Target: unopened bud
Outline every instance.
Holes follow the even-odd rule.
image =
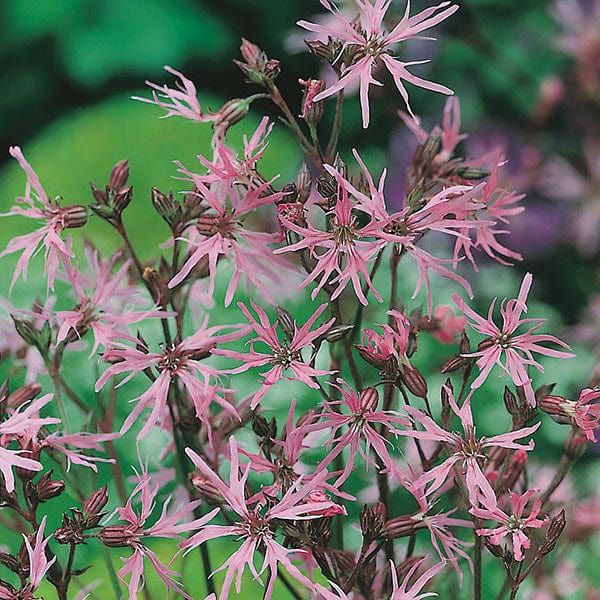
[[[19,571],[19,561],[13,556],[7,553],[0,551],[0,564],[5,566],[13,572],[18,573]]]
[[[10,394],[6,400],[7,407],[12,408],[18,408],[23,404],[32,400],[41,392],[42,386],[37,383],[33,383],[23,386],[22,386]]]
[[[573,403],[564,397],[557,395],[547,395],[538,400],[538,407],[545,413],[553,416],[558,415],[566,417],[569,416],[565,409],[566,406]]]
[[[321,121],[324,113],[324,108],[323,101],[315,102],[314,97],[325,89],[325,82],[321,80],[315,79],[304,80],[300,79],[299,83],[304,87],[303,96],[301,107],[301,116],[308,124],[315,125]]]
[[[427,384],[423,376],[417,368],[410,365],[403,365],[400,374],[400,378],[408,390],[417,397],[426,398],[428,393],[428,389]]]
[[[65,489],[65,481],[52,479],[53,473],[52,470],[43,474],[33,487],[35,496],[39,502],[44,502],[61,495]]]
[[[71,205],[61,209],[61,214],[65,227],[70,228],[77,228],[82,227],[87,223],[88,217],[88,209],[81,205]]]
[[[310,194],[312,179],[307,164],[303,163],[298,174],[296,182],[296,186],[298,191],[298,195],[297,199],[299,203],[303,204],[307,201]]]
[[[379,502],[372,507],[365,505],[360,514],[360,524],[363,537],[367,544],[381,537],[385,531],[385,505]]]
[[[132,199],[133,193],[133,188],[130,186],[121,189],[114,197],[113,204],[115,209],[120,215],[130,203]]]
[[[90,517],[100,514],[108,501],[108,495],[107,486],[105,485],[91,494],[85,501],[82,508],[86,518],[89,522]]]
[[[467,167],[457,169],[457,175],[464,179],[469,180],[479,180],[487,177],[490,175],[490,171],[485,169],[476,167],[469,166]]]
[[[466,361],[463,357],[459,356],[454,356],[447,360],[443,365],[441,371],[442,374],[450,373],[458,370],[464,367],[466,363]]]
[[[418,530],[424,528],[425,524],[420,520],[416,520],[413,515],[406,515],[388,520],[385,524],[385,534],[388,539],[395,539],[410,536],[416,534]]]
[[[557,515],[553,517],[548,528],[545,539],[540,546],[538,551],[541,556],[544,556],[553,551],[559,538],[564,530],[566,523],[566,518],[565,509],[563,508]]]
[[[459,349],[459,353],[462,355],[469,354],[471,351],[471,347],[470,340],[465,330],[463,330],[461,334]]]
[[[190,482],[198,492],[200,497],[208,504],[217,506],[223,504],[223,498],[217,487],[212,482],[206,478],[199,472],[197,471],[190,474]]]
[[[331,64],[336,62],[343,47],[342,44],[335,40],[328,38],[328,42],[326,43],[317,40],[315,41],[310,41],[304,40],[310,52],[314,55],[322,59]]]
[[[99,537],[103,544],[108,547],[124,547],[129,546],[136,540],[136,536],[127,527],[120,525],[106,526],[99,532]]]
[[[325,198],[330,198],[336,195],[337,191],[337,184],[334,178],[328,176],[326,177],[321,177],[317,178],[316,183],[317,191]]]
[[[348,333],[354,329],[354,325],[337,325],[332,327],[324,334],[324,338],[327,342],[334,343],[342,340]]]
[[[272,437],[274,417],[270,424],[262,415],[254,413],[252,416],[252,429],[255,434],[260,438],[269,438]]]
[[[34,326],[32,322],[28,320],[18,319],[12,315],[11,317],[17,332],[25,342],[28,345],[37,346],[39,342],[39,332]]]
[[[504,392],[504,402],[507,412],[513,417],[518,415],[519,411],[519,406],[515,394],[505,385]]]
[[[109,180],[108,184],[108,188],[118,193],[124,187],[127,182],[129,175],[129,165],[127,160],[123,160],[118,163],[113,167]]]
[[[277,318],[279,324],[286,337],[290,340],[293,338],[296,332],[296,324],[292,315],[289,311],[280,306],[276,306],[276,310]]]
[[[362,412],[372,412],[376,409],[378,402],[379,398],[379,394],[377,389],[373,387],[370,387],[365,389],[360,392],[358,398],[359,402]]]
[[[214,122],[214,128],[220,135],[224,135],[229,128],[243,120],[248,115],[252,102],[256,99],[266,97],[262,94],[256,94],[246,98],[237,98],[230,100],[223,105],[216,114],[216,118]]]

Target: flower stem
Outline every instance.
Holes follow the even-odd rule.
[[[483,545],[481,536],[474,532],[475,538],[474,552],[473,569],[473,600],[482,600],[482,547]]]

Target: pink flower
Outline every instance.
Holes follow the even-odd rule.
[[[173,512],[168,512],[169,498],[164,502],[160,516],[154,525],[148,527],[147,522],[154,509],[156,496],[160,487],[153,484],[146,468],[142,465],[142,470],[138,477],[138,483],[124,506],[116,509],[120,519],[125,525],[110,526],[101,531],[100,538],[107,546],[128,547],[133,548],[133,554],[127,558],[123,558],[125,565],[119,572],[119,576],[125,583],[125,576],[130,575],[128,586],[130,600],[137,600],[138,592],[143,586],[144,557],[149,560],[157,574],[168,590],[174,591],[186,598],[192,600],[181,588],[181,584],[174,579],[178,574],[170,569],[159,560],[158,556],[143,543],[143,538],[169,538],[180,539],[180,534],[201,526],[219,512],[218,508],[198,519],[190,522],[178,523],[187,519],[202,501],[189,502]],[[138,494],[141,505],[139,513],[134,510],[133,504]]]
[[[98,469],[96,463],[100,462],[109,463],[115,463],[114,459],[99,457],[94,457],[80,453],[66,447],[71,446],[80,450],[85,449],[103,450],[102,443],[107,441],[111,441],[121,437],[121,433],[105,433],[95,434],[87,432],[81,432],[67,435],[51,435],[40,440],[40,447],[47,447],[64,454],[67,460],[67,471],[70,470],[71,464],[76,464],[90,468],[97,473]]]
[[[360,206],[350,202],[349,191],[353,193],[339,173],[327,165],[327,169],[337,182],[338,188],[336,206],[330,211],[331,219],[331,228],[324,231],[317,229],[311,224],[304,226],[294,223],[282,215],[280,219],[286,228],[298,234],[302,238],[298,242],[278,249],[274,253],[308,250],[315,263],[310,273],[299,287],[303,288],[318,279],[318,284],[311,294],[311,299],[315,298],[320,290],[327,285],[336,286],[331,295],[332,300],[338,297],[350,282],[358,299],[362,304],[367,305],[368,301],[362,289],[361,276],[378,301],[382,301],[370,278],[369,265],[374,261],[377,254],[384,249],[388,241],[397,241],[397,236],[386,233],[385,226],[390,224],[392,218],[382,221],[371,220],[361,227],[357,218],[352,211]]]
[[[0,216],[20,215],[46,222],[40,229],[34,232],[16,237],[11,240],[4,251],[0,253],[0,257],[17,252],[24,251],[18,261],[11,283],[11,290],[21,273],[26,280],[29,262],[41,245],[45,248],[45,271],[48,277],[48,288],[53,290],[55,277],[61,262],[67,266],[73,256],[71,249],[70,238],[65,241],[59,235],[64,229],[83,226],[87,220],[87,209],[82,206],[69,206],[62,208],[55,202],[51,201],[41,185],[38,177],[31,166],[25,159],[20,147],[14,146],[9,149],[9,153],[19,162],[27,177],[25,196],[16,198],[17,203],[26,204],[25,208],[19,205],[13,206],[9,213],[5,213]],[[31,193],[32,188],[41,207],[36,206]]]
[[[146,407],[151,407],[151,413],[138,435],[138,439],[144,437],[156,423],[161,422],[167,414],[167,400],[171,384],[182,385],[187,392],[195,408],[197,417],[204,423],[210,436],[211,430],[208,411],[209,405],[213,401],[232,413],[237,414],[232,405],[217,394],[215,384],[211,382],[221,374],[217,369],[202,362],[211,352],[216,344],[237,339],[246,332],[247,328],[240,326],[222,326],[208,327],[208,317],[197,332],[177,344],[170,345],[161,353],[152,353],[132,348],[113,349],[104,353],[103,358],[112,363],[96,382],[95,390],[100,390],[111,377],[123,373],[129,373],[118,386],[123,385],[138,373],[153,368],[159,373],[149,388],[137,399],[137,404],[125,421],[121,429],[121,435],[129,430]],[[225,329],[234,329],[229,333],[219,333]],[[202,376],[203,381],[197,379],[196,375]]]
[[[414,423],[422,426],[425,431],[405,429],[399,432],[403,435],[419,439],[438,441],[446,445],[449,456],[439,465],[423,473],[418,479],[418,485],[427,487],[426,495],[429,495],[441,487],[452,474],[455,465],[462,466],[465,470],[465,480],[470,502],[475,506],[479,500],[490,502],[496,499],[493,490],[481,467],[481,462],[486,459],[485,449],[495,447],[519,450],[533,450],[534,444],[532,439],[526,447],[515,441],[532,434],[539,428],[540,423],[514,431],[490,437],[477,438],[469,399],[459,408],[449,387],[444,386],[452,410],[461,422],[463,434],[456,431],[449,432],[441,428],[433,419],[423,412],[411,406],[405,406],[404,411],[410,416]]]
[[[133,99],[143,102],[157,105],[167,111],[163,118],[174,116],[180,116],[198,122],[205,122],[214,120],[214,115],[210,115],[203,114],[202,108],[198,100],[196,88],[193,82],[185,77],[183,74],[168,66],[163,67],[168,72],[178,77],[180,81],[176,83],[177,89],[170,88],[166,85],[161,86],[146,80],[146,84],[152,89],[152,99],[134,96]]]
[[[406,575],[402,583],[399,585],[397,573],[394,563],[390,559],[390,567],[392,578],[392,584],[393,588],[390,600],[421,600],[425,598],[439,596],[435,593],[420,593],[430,580],[438,574],[445,566],[445,562],[440,562],[432,567],[428,568],[409,588],[409,583],[415,574],[423,565],[428,557],[426,557],[416,562],[410,569]]]
[[[410,322],[406,316],[396,310],[392,310],[387,312],[393,319],[393,325],[381,324],[380,326],[383,331],[382,335],[369,328],[363,329],[363,334],[362,345],[358,348],[361,355],[366,358],[373,364],[378,365],[382,368],[392,356],[399,362],[408,362],[406,355],[411,328]]]
[[[496,298],[490,306],[487,318],[481,316],[468,307],[460,297],[453,295],[453,300],[469,320],[470,327],[488,337],[479,346],[480,350],[467,356],[479,357],[476,363],[480,370],[480,374],[471,385],[472,390],[481,386],[494,366],[499,365],[510,377],[515,385],[523,387],[528,402],[535,407],[536,401],[531,379],[527,373],[527,366],[533,366],[543,372],[542,366],[533,358],[533,352],[557,358],[571,358],[575,354],[556,350],[539,345],[543,342],[551,342],[570,350],[568,345],[557,338],[547,334],[537,334],[533,332],[541,327],[546,319],[521,319],[522,312],[527,312],[526,300],[532,283],[532,275],[528,273],[524,277],[517,299],[504,300],[500,309],[503,322],[501,329],[492,320]],[[515,333],[521,325],[535,324],[522,334]],[[504,356],[504,363],[500,359]]]
[[[165,318],[172,315],[155,307],[140,311],[129,310],[128,305],[137,301],[135,297],[139,292],[138,288],[128,285],[126,280],[132,260],[126,260],[114,276],[111,272],[119,257],[118,253],[109,260],[101,260],[97,251],[86,247],[88,261],[94,274],[91,281],[78,270],[70,265],[66,266],[67,274],[78,299],[77,306],[71,310],[57,312],[54,316],[60,325],[56,340],[56,345],[60,344],[71,331],[80,336],[84,335],[88,328],[92,330],[95,340],[90,355],[94,355],[100,345],[106,349],[114,344],[116,340],[126,340],[136,343],[137,339],[127,332],[127,326],[149,318]],[[86,291],[86,287],[92,290]]]
[[[60,419],[49,417],[39,418],[39,410],[53,400],[53,394],[48,394],[31,403],[25,407],[21,406],[6,419],[0,423],[0,467],[8,493],[13,492],[15,488],[15,481],[12,467],[20,468],[31,471],[39,471],[44,468],[39,461],[26,456],[32,452],[29,448],[30,442],[36,438],[40,429],[45,426],[52,424],[60,423]],[[17,450],[11,450],[6,447],[13,441],[18,442],[23,449]]]
[[[308,501],[308,495],[320,487],[327,475],[324,471],[304,486],[301,478],[289,489],[277,503],[271,505],[268,509],[260,503],[252,508],[246,498],[245,489],[250,469],[248,465],[240,478],[237,446],[235,439],[230,437],[230,472],[228,484],[224,482],[197,453],[188,448],[186,452],[200,473],[209,480],[222,496],[224,501],[237,516],[237,521],[231,525],[203,525],[201,529],[179,545],[189,550],[198,546],[208,540],[228,536],[235,536],[240,546],[217,571],[226,569],[225,579],[218,600],[226,600],[235,576],[236,582],[236,591],[240,593],[242,576],[247,565],[256,580],[260,580],[260,576],[268,567],[270,572],[268,584],[263,597],[267,600],[271,598],[278,568],[281,564],[292,577],[312,590],[314,585],[290,560],[289,555],[298,550],[286,548],[275,540],[275,522],[280,519],[291,520],[315,518],[324,511],[337,505],[329,501]],[[262,567],[258,571],[254,564],[254,556],[259,546],[263,548],[264,556]]]
[[[243,365],[230,372],[237,373],[246,371],[252,367],[267,365],[273,365],[266,373],[261,374],[263,381],[261,388],[253,397],[250,407],[253,411],[273,384],[285,377],[283,373],[291,369],[293,376],[285,379],[296,379],[301,381],[312,388],[318,388],[317,377],[330,374],[332,371],[316,369],[309,362],[305,362],[302,356],[302,350],[307,347],[312,348],[314,340],[327,331],[334,322],[334,318],[319,326],[315,330],[309,331],[315,322],[328,306],[323,303],[302,327],[298,328],[295,321],[292,339],[281,342],[277,334],[278,320],[272,326],[265,311],[251,301],[252,306],[258,315],[260,323],[256,321],[246,306],[242,303],[238,303],[239,308],[244,314],[258,336],[250,341],[250,353],[243,353],[220,349],[217,349],[212,353],[243,361]],[[270,347],[270,353],[262,353],[255,351],[254,346],[258,340]]]
[[[467,243],[471,242],[467,234],[471,228],[479,228],[489,226],[491,221],[470,219],[471,215],[484,206],[478,197],[483,188],[483,184],[476,186],[451,186],[426,199],[422,208],[406,206],[402,211],[389,215],[387,210],[383,193],[385,175],[384,171],[377,186],[357,152],[353,150],[354,155],[360,166],[369,190],[368,194],[356,188],[351,181],[347,179],[329,165],[325,165],[325,169],[338,180],[338,186],[357,200],[351,208],[370,215],[373,220],[370,224],[369,234],[389,243],[395,243],[409,254],[417,264],[419,275],[413,296],[415,298],[424,282],[427,292],[428,314],[431,314],[433,305],[430,291],[429,272],[432,271],[457,282],[471,295],[471,290],[468,281],[443,265],[454,261],[438,259],[416,245],[428,232],[435,231],[463,239]]]
[[[523,515],[526,507],[533,495],[540,490],[530,489],[520,496],[512,491],[509,495],[512,506],[512,515],[508,514],[499,508],[494,497],[492,503],[485,504],[485,508],[473,507],[469,510],[473,515],[481,519],[490,519],[502,524],[501,526],[493,529],[483,528],[477,530],[477,534],[481,536],[489,536],[490,543],[494,545],[500,545],[503,539],[509,534],[512,539],[514,559],[521,562],[524,558],[524,550],[528,549],[532,543],[526,534],[526,529],[540,528],[547,522],[547,518],[541,519],[537,518],[541,510],[541,501],[539,497],[534,498],[532,507],[527,516]]]
[[[263,280],[274,282],[280,281],[279,273],[283,270],[289,269],[289,263],[274,255],[268,244],[276,241],[276,234],[250,231],[244,227],[243,221],[247,214],[262,206],[273,204],[284,196],[284,192],[273,192],[270,188],[270,182],[261,183],[255,188],[241,193],[237,198],[229,192],[228,187],[211,185],[210,189],[202,180],[204,178],[181,167],[180,171],[188,176],[194,183],[194,193],[206,204],[207,210],[197,221],[196,227],[200,237],[199,241],[182,238],[190,244],[191,250],[189,256],[180,270],[171,280],[168,285],[172,288],[182,283],[197,264],[205,258],[208,262],[210,281],[208,293],[212,298],[215,287],[217,264],[220,257],[225,257],[234,263],[234,272],[227,289],[225,300],[226,307],[230,304],[240,280],[243,275],[261,291],[269,300],[272,296]]]
[[[387,447],[389,442],[381,434],[376,426],[382,427],[395,434],[401,433],[394,426],[409,424],[395,411],[377,411],[378,395],[376,388],[366,388],[358,394],[343,380],[338,379],[341,385],[334,385],[342,393],[342,400],[324,402],[324,408],[320,414],[321,420],[304,426],[305,431],[320,431],[331,428],[331,432],[325,446],[332,447],[319,468],[325,468],[348,447],[349,451],[344,469],[334,484],[336,487],[346,480],[354,469],[354,464],[357,451],[363,457],[367,469],[374,461],[370,453],[371,447],[379,458],[381,470],[388,470],[393,463]],[[364,450],[361,443],[364,439],[365,445]],[[341,411],[345,408],[347,413]],[[347,431],[342,431],[348,426]]]
[[[343,41],[353,53],[353,62],[343,67],[342,75],[339,81],[316,96],[314,100],[319,101],[345,89],[356,80],[360,80],[360,96],[364,129],[369,126],[369,109],[368,92],[371,84],[381,85],[371,74],[380,60],[392,75],[396,86],[411,113],[407,91],[402,81],[440,93],[452,94],[451,90],[442,85],[425,80],[410,73],[406,67],[423,63],[427,61],[401,62],[393,56],[393,49],[396,44],[410,39],[421,38],[418,34],[436,25],[454,13],[459,7],[446,2],[426,9],[410,18],[410,3],[408,1],[403,19],[387,34],[383,22],[392,0],[375,0],[375,5],[369,0],[356,0],[360,13],[360,26],[356,27],[339,13],[336,6],[326,0],[321,0],[321,4],[336,16],[335,25],[317,24],[299,20],[298,25],[310,31]]]

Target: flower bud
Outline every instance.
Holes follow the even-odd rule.
[[[15,573],[19,573],[19,561],[13,556],[7,553],[0,551],[0,563],[6,567],[10,570]]]
[[[377,389],[373,387],[370,387],[363,390],[359,393],[358,398],[361,410],[364,413],[368,412],[372,412],[376,409],[378,402],[379,398],[379,394]]]
[[[426,524],[421,520],[415,520],[414,514],[410,515],[406,515],[388,520],[385,524],[385,534],[388,539],[395,539],[410,536],[416,534],[418,530],[424,528]]]
[[[271,438],[273,435],[273,430],[276,429],[275,420],[273,417],[270,423],[261,415],[254,413],[252,416],[252,429],[255,434],[260,438]]]
[[[403,365],[400,374],[400,378],[410,392],[417,397],[426,398],[428,393],[428,389],[427,384],[423,376],[419,371],[419,370],[411,365]]]
[[[342,340],[348,333],[354,329],[354,325],[335,325],[326,332],[323,337],[327,342],[334,343]]]
[[[567,418],[567,423],[570,422],[569,417],[569,413],[565,410],[568,405],[573,403],[564,397],[556,395],[547,395],[538,400],[538,407],[544,412],[552,416],[559,416]]]
[[[209,505],[217,506],[223,504],[223,499],[222,495],[213,483],[207,480],[200,472],[196,471],[190,474],[190,479],[191,483],[198,492],[199,496]]]
[[[22,386],[10,394],[6,400],[6,406],[10,408],[18,408],[23,404],[32,400],[41,392],[42,386],[37,383],[33,383],[23,386]]]
[[[588,440],[586,436],[574,432],[566,441],[563,450],[565,455],[572,460],[576,460],[582,457],[586,452],[588,444]]]
[[[52,480],[53,472],[52,470],[47,473],[44,473],[38,481],[31,487],[35,490],[34,493],[39,502],[44,502],[61,495],[65,489],[65,482],[61,480]]]
[[[137,536],[129,530],[126,526],[120,525],[106,526],[99,532],[99,538],[106,547],[124,547],[129,546],[136,540]]]
[[[300,204],[303,204],[307,201],[310,194],[312,179],[307,164],[303,163],[298,174],[296,182],[296,186],[298,191],[298,195],[297,199]]]
[[[107,486],[105,485],[91,494],[85,501],[83,505],[83,512],[89,523],[90,518],[100,514],[108,501],[108,497]]]
[[[39,342],[39,331],[34,327],[33,322],[29,320],[19,319],[11,315],[15,328],[17,332],[25,342],[28,345],[33,346],[37,346]]]
[[[129,175],[129,167],[128,160],[122,160],[113,167],[109,180],[108,184],[108,188],[112,190],[117,193],[124,187],[128,179]]]
[[[224,135],[229,128],[241,121],[248,115],[251,103],[256,99],[266,97],[262,94],[256,94],[246,98],[237,98],[230,100],[223,105],[215,115],[214,126],[217,135]]]
[[[443,374],[454,372],[462,368],[466,365],[466,359],[458,355],[452,357],[445,362],[442,367],[441,372]]]
[[[291,313],[287,310],[280,306],[276,306],[276,313],[278,322],[281,328],[288,340],[292,339],[296,331],[296,325],[293,317]]]
[[[71,205],[61,209],[61,214],[65,227],[70,228],[77,228],[82,227],[87,223],[88,217],[88,209],[81,205]]]
[[[343,49],[343,45],[339,41],[328,38],[327,44],[321,41],[309,41],[305,40],[305,43],[312,54],[331,64],[337,61],[340,53]]]
[[[360,514],[360,524],[363,537],[367,544],[381,537],[385,531],[385,505],[379,502],[372,507],[365,505]]]
[[[133,193],[133,188],[130,186],[121,189],[114,197],[113,204],[115,209],[120,215],[130,203],[132,199]]]
[[[540,546],[538,551],[539,555],[544,556],[553,551],[560,536],[564,530],[566,523],[565,509],[564,508],[554,517],[553,517],[548,528],[545,539]]]
[[[516,396],[514,394],[506,385],[504,391],[504,402],[507,412],[513,417],[518,415],[519,411],[519,407]]]

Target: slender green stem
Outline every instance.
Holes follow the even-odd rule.
[[[542,503],[542,506],[545,505],[562,482],[568,471],[572,461],[566,454],[563,454],[561,458],[556,472],[550,484],[540,498]]]

